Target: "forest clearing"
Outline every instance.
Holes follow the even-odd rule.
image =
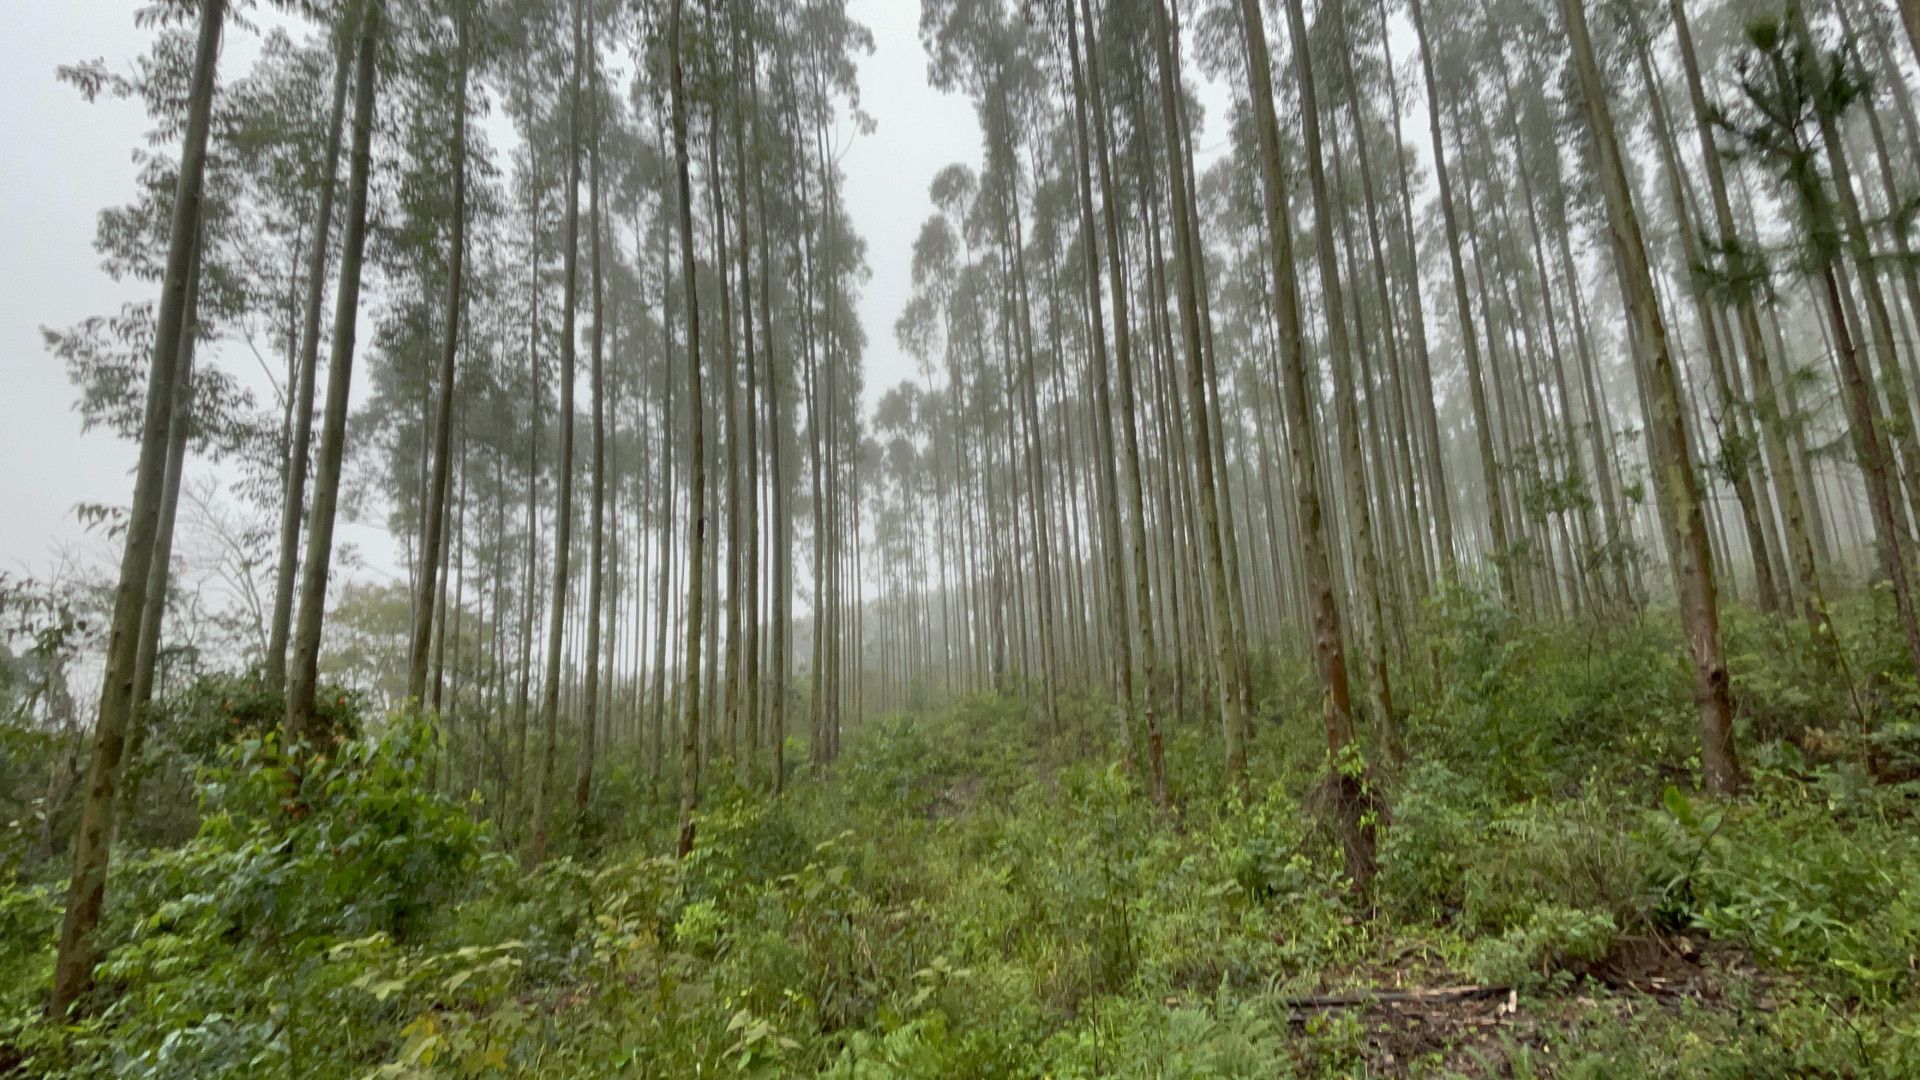
[[[28,145],[131,152],[131,166],[0,172],[8,276],[33,325],[0,417],[0,1078],[694,1077],[1907,1077],[1920,1071],[1920,238],[1920,4],[1913,0],[351,0],[26,0],[0,50]]]

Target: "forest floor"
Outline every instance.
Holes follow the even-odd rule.
[[[842,759],[818,773],[801,765],[779,799],[711,774],[692,855],[670,857],[675,806],[640,758],[610,757],[587,816],[565,822],[565,852],[531,872],[467,799],[440,794],[432,731],[403,721],[344,747],[308,785],[310,814],[288,818],[282,776],[244,744],[202,777],[199,831],[185,844],[126,853],[114,874],[98,1013],[65,1029],[39,1019],[60,883],[24,872],[0,891],[0,1075],[155,1077],[594,1077],[1083,1078],[1453,1076],[1920,1076],[1920,786],[1877,778],[1817,728],[1769,738],[1791,709],[1826,710],[1774,656],[1737,652],[1749,786],[1739,799],[1714,803],[1688,791],[1690,724],[1685,677],[1663,632],[1596,640],[1587,632],[1450,647],[1459,692],[1408,693],[1413,766],[1375,774],[1391,809],[1372,886],[1356,895],[1301,800],[1320,772],[1311,695],[1298,672],[1264,670],[1251,798],[1227,797],[1211,721],[1176,718],[1166,732],[1175,808],[1156,811],[1100,734],[1116,717],[1094,701],[1063,701],[1067,733],[1047,739],[1031,699],[989,696],[899,713],[849,731]],[[1881,756],[1920,744],[1915,727],[1888,722]]]

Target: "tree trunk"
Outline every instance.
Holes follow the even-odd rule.
[[[557,490],[553,572],[541,706],[542,734],[528,856],[534,866],[544,861],[548,847],[563,668],[563,646],[571,568],[575,422],[574,390],[577,346],[577,322],[580,159],[580,108],[584,38],[580,0],[574,0],[573,58],[568,113],[568,163],[564,210],[563,291],[560,371],[558,376],[560,429],[556,469]]]
[[[1373,630],[1366,643],[1376,725],[1387,734],[1395,730],[1386,645],[1386,626],[1380,592],[1380,569],[1365,474],[1352,346],[1344,310],[1333,223],[1335,210],[1327,191],[1315,80],[1312,68],[1304,8],[1301,0],[1286,0],[1296,78],[1300,89],[1304,148],[1307,155],[1309,190],[1312,199],[1333,390],[1348,523],[1353,540],[1356,585]],[[1390,734],[1383,751],[1398,744]]]
[[[160,518],[171,425],[188,421],[174,413],[183,334],[188,324],[187,302],[200,229],[200,211],[219,46],[225,15],[225,0],[203,0],[170,232],[168,259],[158,313],[154,351],[149,367],[140,454],[109,632],[104,679],[79,826],[74,842],[74,864],[55,964],[50,1013],[64,1020],[77,997],[90,986],[95,955],[93,936],[101,917],[123,755],[134,708],[134,675],[141,619],[148,601],[148,582],[161,530]]]
[[[590,167],[589,187],[590,279],[593,324],[590,340],[590,378],[593,401],[591,424],[591,473],[592,499],[589,532],[589,560],[586,639],[586,671],[581,722],[581,741],[573,799],[577,817],[585,813],[591,794],[601,710],[603,706],[601,682],[606,555],[605,548],[607,485],[607,397],[609,392],[604,363],[607,311],[604,301],[602,246],[604,228],[601,207],[601,119],[596,36],[590,31],[582,39],[586,47],[589,87],[594,104],[592,140],[588,148]]]
[[[1151,791],[1157,806],[1168,802],[1168,784],[1155,697],[1157,657],[1153,628],[1147,524],[1135,384],[1128,278],[1122,264],[1119,199],[1113,174],[1113,154],[1090,0],[1080,0],[1080,10],[1087,29],[1086,76],[1094,139],[1093,156],[1100,188],[1109,292],[1114,306],[1114,376],[1118,391],[1118,414],[1132,565],[1139,671],[1138,688]]]
[[[273,606],[264,669],[267,689],[277,692],[284,689],[289,635],[293,611],[298,551],[309,460],[321,322],[336,185],[337,162],[342,140],[351,59],[344,34],[335,70],[325,147],[323,172],[314,219],[297,369],[292,388],[290,446],[286,465],[277,550]]]
[[[1283,392],[1302,561],[1320,683],[1328,753],[1326,816],[1344,851],[1346,874],[1361,889],[1370,881],[1375,868],[1373,831],[1363,812],[1364,791],[1345,765],[1356,735],[1343,632],[1335,598],[1326,527],[1321,506],[1319,457],[1311,417],[1305,350],[1279,128],[1273,101],[1271,62],[1259,0],[1240,0],[1241,27],[1248,56],[1249,95],[1260,153],[1262,187],[1280,344]]]
[[[187,446],[193,427],[193,375],[198,329],[197,320],[202,236],[196,235],[190,266],[171,417],[168,428],[166,462],[157,530],[135,657],[133,700],[124,755],[133,769],[125,778],[120,800],[122,808],[109,835],[109,847],[136,810],[139,783],[138,760],[147,727],[146,713],[152,701],[161,649],[171,573],[171,555]]]
[[[700,769],[700,716],[701,636],[705,565],[705,472],[704,415],[698,309],[697,274],[694,251],[691,181],[688,154],[688,127],[682,58],[682,20],[684,0],[672,0],[668,22],[667,43],[675,161],[677,170],[682,279],[685,295],[689,417],[688,422],[688,450],[690,507],[688,529],[689,571],[685,649],[682,661],[684,721],[681,746],[680,815],[676,853],[683,858],[691,852],[699,797]]]
[[[437,573],[441,562],[452,454],[451,435],[456,366],[462,317],[466,230],[466,146],[468,71],[467,16],[461,10],[455,14],[457,49],[449,266],[443,342],[438,364],[433,426],[433,459],[424,514],[424,533],[408,670],[407,695],[417,706],[426,703],[428,656]]]
[[[290,751],[305,742],[315,712],[318,672],[334,527],[340,491],[366,236],[381,8],[379,0],[370,0],[362,12],[355,58],[354,132],[349,161],[348,202],[329,363],[329,380],[323,412],[306,551],[300,569],[299,602],[288,679],[285,743]]]
[[[1516,598],[1507,519],[1501,497],[1500,465],[1493,445],[1492,424],[1464,266],[1442,132],[1442,109],[1433,61],[1432,43],[1427,30],[1422,0],[1411,0],[1410,11],[1420,50],[1427,97],[1435,175],[1446,240],[1462,348],[1465,358],[1491,535],[1492,557],[1506,601],[1513,602]]]
[[[1718,795],[1733,794],[1741,784],[1734,744],[1728,670],[1721,650],[1715,576],[1679,389],[1646,250],[1606,98],[1606,90],[1590,40],[1582,0],[1560,0],[1592,137],[1637,358],[1636,370],[1649,405],[1647,420],[1653,477],[1658,495],[1671,511],[1668,541],[1676,570],[1682,620],[1694,661],[1696,703],[1700,716],[1702,764],[1708,789]]]
[[[1173,211],[1174,232],[1179,260],[1179,306],[1187,365],[1187,393],[1193,433],[1202,541],[1210,587],[1213,657],[1229,785],[1239,794],[1247,794],[1245,729],[1246,719],[1239,679],[1242,668],[1237,655],[1243,644],[1232,639],[1229,589],[1219,508],[1223,478],[1216,477],[1207,404],[1207,390],[1197,296],[1197,264],[1202,254],[1185,208],[1188,198],[1185,171],[1178,157],[1184,152],[1177,112],[1179,77],[1172,60],[1170,20],[1163,0],[1155,0],[1160,71],[1160,99]]]

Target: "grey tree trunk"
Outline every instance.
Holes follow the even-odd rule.
[[[606,586],[606,520],[608,456],[607,409],[608,386],[604,361],[607,313],[604,297],[602,242],[604,226],[601,208],[601,117],[596,38],[590,31],[582,40],[586,44],[589,86],[594,103],[592,139],[588,149],[590,166],[589,191],[590,270],[593,325],[590,340],[590,380],[593,397],[591,424],[591,472],[592,500],[590,521],[586,643],[586,668],[581,717],[581,741],[573,799],[577,816],[585,812],[591,795],[598,734],[603,704],[601,687],[603,620]]]
[[[680,790],[680,815],[676,853],[683,858],[692,850],[700,780],[700,724],[701,636],[705,565],[705,472],[704,415],[698,309],[697,272],[694,251],[691,184],[688,154],[688,126],[682,58],[682,21],[684,0],[672,0],[668,22],[667,41],[675,163],[677,172],[682,276],[685,295],[688,387],[688,465],[690,504],[688,531],[689,580],[687,588],[685,649],[682,660],[684,725],[682,732]]]
[[[327,394],[323,410],[306,549],[301,565],[299,599],[288,678],[285,742],[289,750],[304,744],[314,715],[318,685],[318,667],[335,522],[339,500],[367,227],[367,211],[382,0],[370,0],[362,11],[356,47],[354,83],[353,140],[349,155],[348,202],[329,363]]]
[[[1100,524],[1111,618],[1122,627],[1113,633],[1113,676],[1122,696],[1122,734],[1124,751],[1130,765],[1136,742],[1132,721],[1135,699],[1135,678],[1131,645],[1132,625],[1123,574],[1118,483],[1101,281],[1091,189],[1091,152],[1086,112],[1086,96],[1079,51],[1078,16],[1069,3],[1066,16],[1074,108],[1076,166],[1091,351],[1091,382],[1095,405],[1097,476],[1101,509]],[[1157,802],[1165,795],[1157,788],[1153,793]]]
[[[463,10],[455,15],[457,41],[455,115],[448,282],[442,347],[438,361],[433,419],[433,458],[424,514],[424,531],[409,658],[407,696],[417,704],[425,704],[427,694],[428,650],[432,632],[436,579],[445,542],[446,508],[451,469],[454,386],[463,308],[466,235],[466,145],[468,78],[468,20]]]
[[[1183,151],[1177,112],[1178,74],[1172,61],[1170,20],[1163,0],[1156,0],[1161,116],[1166,142],[1175,238],[1179,250],[1178,297],[1187,366],[1187,394],[1193,432],[1195,465],[1198,471],[1199,518],[1213,613],[1212,648],[1229,786],[1243,793],[1247,788],[1244,699],[1238,682],[1242,668],[1237,655],[1242,643],[1232,640],[1230,597],[1219,505],[1223,479],[1215,476],[1211,429],[1207,408],[1207,390],[1197,296],[1197,261],[1202,257],[1185,208],[1188,198],[1185,171],[1178,158]]]
[[[1304,9],[1301,0],[1287,0],[1286,7],[1294,50],[1294,69],[1301,95],[1301,114],[1320,270],[1322,302],[1326,312],[1328,346],[1348,524],[1353,543],[1357,591],[1374,631],[1366,639],[1376,725],[1386,734],[1385,747],[1397,747],[1380,582],[1380,566],[1365,475],[1352,345],[1346,321],[1333,224],[1334,209],[1327,191],[1316,85],[1312,67]]]
[[[564,212],[562,324],[559,377],[559,442],[556,464],[557,492],[553,568],[541,704],[542,733],[528,856],[533,865],[543,862],[548,848],[563,669],[563,646],[571,568],[575,424],[574,388],[577,356],[577,337],[580,156],[580,108],[584,39],[580,0],[574,0],[574,45],[568,116],[568,164]]]
[[[350,36],[343,35],[333,83],[322,179],[315,211],[298,358],[290,408],[290,439],[279,528],[273,604],[264,669],[268,690],[284,689],[288,646],[294,603],[298,551],[308,472],[321,322],[336,185],[337,162],[342,140],[351,61]]]
[[[1086,78],[1095,140],[1093,153],[1100,190],[1109,293],[1113,300],[1115,376],[1127,514],[1139,651],[1139,702],[1148,763],[1150,790],[1158,806],[1167,803],[1168,789],[1161,732],[1155,703],[1157,658],[1153,628],[1147,523],[1135,385],[1128,279],[1122,264],[1119,198],[1113,176],[1113,154],[1090,1],[1080,0],[1080,10],[1088,33]]]
[[[1427,29],[1422,0],[1410,0],[1410,12],[1419,44],[1427,96],[1434,169],[1447,246],[1462,348],[1465,356],[1492,544],[1491,555],[1505,596],[1510,603],[1517,598],[1516,583],[1511,562],[1508,523],[1501,495],[1503,488],[1492,436],[1492,418],[1488,404],[1480,354],[1464,266],[1442,131],[1442,105],[1434,70],[1432,42]]]
[[[135,671],[141,621],[147,605],[149,580],[161,532],[161,513],[171,426],[188,422],[174,413],[196,250],[217,62],[225,15],[225,0],[205,0],[202,7],[170,233],[168,260],[161,294],[142,425],[141,449],[109,631],[105,670],[78,831],[74,840],[74,863],[55,963],[50,1011],[55,1018],[65,1018],[78,996],[90,986],[95,955],[94,934],[101,917],[123,755],[135,705]]]
[[[133,701],[124,756],[133,769],[125,776],[120,800],[121,808],[109,837],[109,847],[118,838],[119,830],[136,810],[140,777],[137,765],[147,729],[146,715],[154,694],[171,578],[171,556],[187,447],[193,427],[193,372],[198,331],[197,318],[202,237],[196,234],[188,279],[188,288],[172,407],[159,519],[135,659]]]
[[[1363,813],[1363,792],[1357,778],[1341,767],[1355,741],[1355,726],[1343,631],[1335,596],[1326,525],[1321,504],[1319,456],[1314,433],[1306,377],[1306,357],[1279,129],[1273,101],[1271,62],[1259,0],[1240,0],[1241,28],[1248,57],[1249,95],[1260,153],[1262,193],[1269,234],[1269,253],[1280,342],[1280,363],[1299,540],[1320,685],[1328,754],[1326,817],[1342,845],[1347,876],[1360,888],[1372,879],[1375,867],[1373,835]]]
[[[1636,371],[1647,399],[1651,468],[1658,495],[1669,509],[1668,543],[1676,571],[1682,621],[1694,662],[1695,685],[1706,785],[1714,794],[1733,794],[1741,784],[1734,744],[1728,670],[1720,646],[1715,574],[1678,384],[1627,173],[1615,135],[1605,87],[1591,43],[1582,0],[1560,0],[1596,156],[1637,360]]]

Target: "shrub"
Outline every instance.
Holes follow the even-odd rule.
[[[459,805],[432,793],[435,740],[427,725],[403,717],[382,734],[343,742],[333,757],[313,760],[298,799],[272,737],[243,740],[207,775],[199,834],[184,846],[129,861],[117,870],[98,977],[108,1006],[65,1040],[48,1040],[41,1063],[87,1075],[110,1066],[115,1076],[161,1077],[347,1076],[355,1059],[379,1051],[387,1026],[377,1022],[397,1006],[392,993],[368,993],[368,986],[412,985],[392,971],[407,958],[395,946],[421,934],[427,913],[463,894],[485,869],[488,832]]]

